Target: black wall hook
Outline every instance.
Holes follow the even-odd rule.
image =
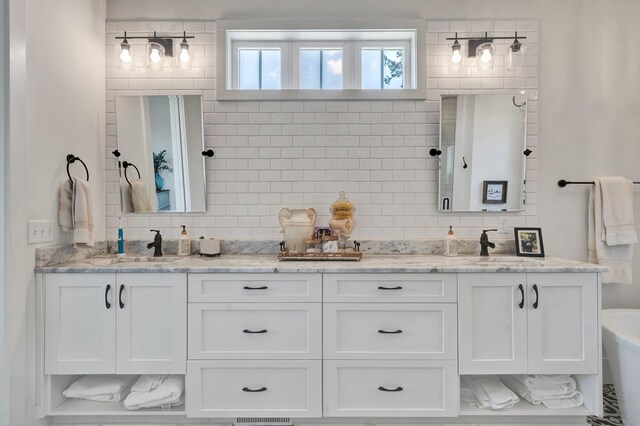
[[[208,157],[213,157],[214,155],[214,151],[211,149],[207,149],[209,150],[202,151],[202,155]]]
[[[112,151],[112,154],[117,158],[118,158],[122,155],[121,154],[117,148],[116,150]]]
[[[442,151],[438,149],[434,148],[432,148],[431,150],[430,148],[429,154],[434,157],[442,154]]]
[[[467,169],[468,168],[468,164],[467,164],[464,156],[462,157],[463,163],[463,169]]]
[[[532,152],[530,149],[525,149],[525,152],[524,150],[523,154],[528,157]]]

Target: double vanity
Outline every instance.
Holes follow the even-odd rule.
[[[97,257],[69,263],[38,268],[38,307],[40,320],[42,416],[56,416],[56,421],[152,421],[170,418],[181,424],[208,422],[228,423],[292,419],[298,423],[413,423],[450,422],[474,424],[522,423],[583,424],[585,416],[601,413],[601,355],[599,266],[555,258],[535,259],[508,256],[451,258],[419,255],[368,255],[360,262],[278,262],[273,255],[225,255],[215,259],[189,258]],[[460,376],[480,374],[572,374],[586,400],[583,407],[553,410],[522,400],[510,410],[493,411],[460,404]],[[121,403],[101,403],[64,398],[61,391],[83,374],[185,374],[185,405],[168,409],[125,410]]]

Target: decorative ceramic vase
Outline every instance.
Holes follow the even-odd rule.
[[[163,187],[165,182],[161,175],[158,173],[156,173],[155,176],[155,181],[156,191],[158,191],[162,190]]]
[[[283,235],[286,249],[291,252],[306,252],[306,247],[305,240],[311,239],[313,235],[314,227],[317,215],[315,209],[311,208],[303,209],[290,209],[284,206],[279,213],[279,221],[282,227],[280,231]]]
[[[355,224],[353,217],[355,210],[352,203],[347,199],[344,192],[340,192],[339,197],[331,206],[329,210],[332,215],[329,225],[335,235],[339,237],[339,249],[346,249],[346,242],[350,236],[354,228]]]

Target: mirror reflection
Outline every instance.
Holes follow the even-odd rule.
[[[172,212],[206,212],[205,164],[202,153],[204,145],[202,105],[201,95],[171,95],[167,96],[116,96],[116,121],[118,140],[120,183],[122,211],[127,213]]]
[[[525,183],[525,162],[527,109],[525,101],[511,95],[492,95],[443,95],[441,99],[440,144],[439,187],[439,211],[515,211],[524,209]]]

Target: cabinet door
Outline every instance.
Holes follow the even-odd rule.
[[[598,338],[599,334],[598,319],[598,282],[597,275],[592,273],[531,273],[527,275],[528,289],[528,316],[529,355],[528,368],[530,374],[598,374]]]
[[[168,273],[133,273],[117,275],[118,284],[117,301],[115,305],[117,309],[117,373],[122,374],[184,374],[186,370],[187,324],[186,320],[187,304],[187,289],[186,274]]]
[[[115,274],[46,274],[45,282],[45,374],[115,374],[115,335],[116,331]]]
[[[459,334],[459,358],[460,374],[523,374],[527,372],[527,314],[525,296],[526,274],[512,273],[459,274],[459,297],[458,312]]]

